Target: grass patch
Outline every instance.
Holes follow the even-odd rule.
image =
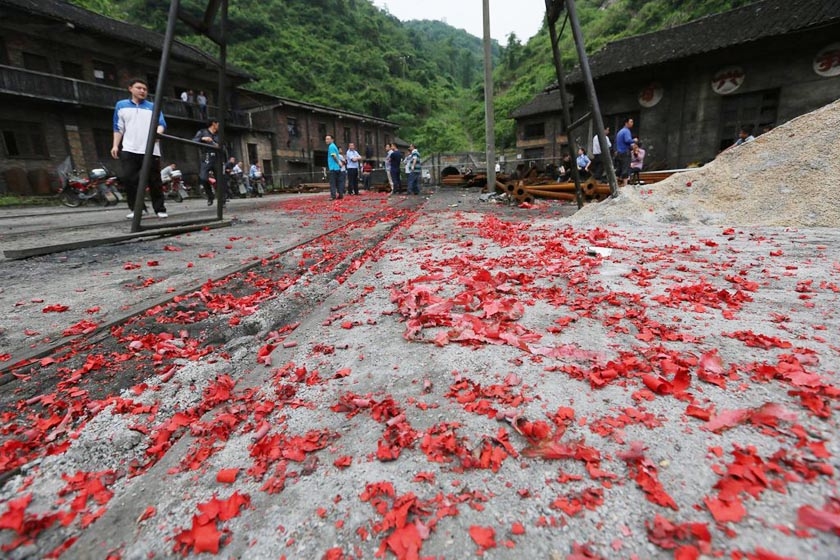
[[[45,206],[56,206],[60,204],[58,198],[54,196],[23,196],[8,194],[0,195],[0,208],[11,207]]]

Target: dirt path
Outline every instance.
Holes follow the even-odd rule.
[[[572,226],[564,219],[571,207],[545,204],[526,210],[477,202],[477,193],[446,189],[433,195],[412,218],[390,231],[386,220],[354,234],[376,242],[364,253],[327,244],[289,256],[307,271],[268,302],[214,309],[222,322],[252,323],[255,330],[215,340],[211,351],[187,348],[189,337],[143,339],[103,358],[109,368],[146,364],[151,374],[109,400],[80,389],[85,367],[70,368],[59,393],[68,403],[47,417],[45,401],[7,400],[0,454],[7,461],[22,439],[13,423],[27,424],[26,438],[47,440],[46,453],[6,480],[0,492],[0,541],[11,558],[62,557],[166,557],[210,552],[241,558],[371,558],[378,551],[398,557],[574,558],[633,558],[710,557],[831,559],[838,555],[838,404],[840,247],[838,230],[657,224],[630,227]],[[165,251],[166,241],[144,243],[138,278],[146,277],[151,248],[158,267],[198,261],[206,241],[234,263],[267,254],[291,241],[304,220],[330,230],[352,207],[310,205],[258,222],[260,233],[213,232],[178,240],[181,252]],[[124,274],[123,259],[66,255],[82,275]],[[88,291],[65,290],[44,303],[90,306]],[[171,369],[155,366],[160,351],[178,353]],[[133,293],[121,278],[108,307]],[[320,305],[296,312],[293,302],[317,297]],[[382,197],[363,198],[351,205],[396,204]],[[335,252],[343,272],[318,263]],[[587,254],[592,245],[612,249],[606,258]],[[53,276],[61,259],[39,263]],[[18,316],[23,327],[34,314]]]

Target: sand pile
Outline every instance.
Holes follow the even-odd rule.
[[[752,225],[810,227],[840,227],[840,140],[840,100],[790,121],[746,144],[723,152],[712,162],[699,169],[674,175],[662,182],[646,186],[624,187],[617,198],[584,207],[569,220],[579,225],[675,223],[744,226]]]

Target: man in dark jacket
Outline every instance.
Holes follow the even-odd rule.
[[[392,151],[388,157],[389,169],[392,179],[392,189],[391,194],[397,193],[401,190],[400,165],[403,158],[403,155],[394,142],[391,146]]]
[[[218,151],[210,149],[206,149],[201,152],[200,161],[199,179],[207,198],[208,206],[213,204],[214,197],[212,185],[209,180],[210,176],[210,172],[215,170]],[[215,148],[219,148],[219,140],[217,135],[219,126],[218,120],[211,119],[208,123],[207,127],[202,129],[197,132],[193,139],[194,142],[199,142]]]

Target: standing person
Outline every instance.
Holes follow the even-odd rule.
[[[392,151],[393,151],[390,144],[385,144],[385,150],[386,154],[384,162],[384,166],[388,182],[390,189],[390,194],[393,194],[394,190],[394,185],[393,180],[390,169],[390,162]]]
[[[616,137],[616,151],[619,164],[619,169],[618,173],[621,187],[627,184],[630,174],[630,162],[631,156],[630,152],[634,139],[631,130],[634,124],[634,119],[627,117],[623,127],[618,133]]]
[[[419,179],[421,172],[421,168],[420,155],[418,150],[414,144],[411,144],[409,148],[410,152],[407,159],[409,163],[407,164],[408,176],[408,190],[409,194],[420,195],[419,183]]]
[[[188,91],[184,90],[181,94],[180,98],[184,105],[186,114],[189,118],[193,118],[192,109],[192,105],[190,100]]]
[[[264,188],[264,181],[262,172],[258,163],[252,163],[249,170],[249,182],[252,188],[256,193],[258,197],[262,197]]]
[[[348,194],[352,194],[359,195],[359,174],[361,158],[360,153],[355,149],[355,144],[351,142],[348,145],[346,156],[347,162]]]
[[[189,89],[187,93],[187,100],[188,114],[190,118],[196,118],[195,105],[195,95],[193,90]]]
[[[581,147],[578,150],[578,155],[576,159],[576,163],[579,173],[579,177],[582,179],[587,179],[590,175],[590,171],[591,161],[587,155],[585,148]]]
[[[391,151],[389,156],[391,177],[393,186],[391,195],[401,190],[400,165],[403,158],[403,155],[395,143],[391,143]]]
[[[211,171],[215,169],[217,158],[217,150],[206,149],[202,151],[200,158],[200,163],[199,180],[207,197],[207,202],[208,206],[213,204],[214,197],[213,188],[209,180]],[[197,132],[193,139],[194,142],[200,142],[214,148],[219,148],[218,130],[219,128],[219,120],[212,119],[208,121],[207,127],[202,129]],[[224,199],[220,195],[221,203],[224,204]]]
[[[204,91],[202,90],[197,94],[196,100],[199,110],[199,117],[203,120],[207,120],[207,103],[208,101]]]
[[[223,166],[223,172],[227,177],[227,183],[226,200],[230,200],[240,194],[234,190],[238,188],[238,184],[234,184],[236,178],[233,174],[233,170],[236,164],[236,158],[232,155]]]
[[[246,197],[249,189],[244,179],[244,165],[242,161],[237,161],[231,170],[231,176],[235,182],[235,188],[237,188],[241,197]]]
[[[113,118],[113,137],[111,156],[120,160],[122,172],[120,179],[126,190],[127,202],[131,211],[126,218],[133,219],[140,172],[145,154],[154,107],[146,98],[148,93],[148,85],[143,79],[133,78],[128,88],[132,97],[116,102]],[[148,181],[153,208],[159,219],[168,217],[165,206],[160,175],[160,159],[161,155],[159,141],[155,141],[151,166]],[[161,135],[167,127],[162,111],[159,116],[156,131]]]
[[[605,171],[605,158],[602,154],[601,145],[597,134],[593,136],[591,153],[592,155],[592,163],[591,167],[593,176],[599,181],[603,181],[605,177],[604,169]],[[610,129],[609,125],[604,127],[604,132],[607,142],[607,157],[609,157],[609,153],[612,147],[611,141],[609,137]]]
[[[249,186],[253,189],[257,189],[257,193],[260,197],[262,195],[257,188],[257,184],[258,180],[262,178],[262,174],[259,165],[254,161],[250,166],[248,176],[248,182]]]
[[[371,165],[370,161],[365,161],[362,168],[363,187],[366,191],[370,191],[371,185],[371,174],[373,169]]]
[[[343,185],[340,184],[341,163],[339,151],[331,135],[326,135],[325,141],[328,146],[328,164],[329,174],[330,196],[332,200],[343,198],[344,192]]]

